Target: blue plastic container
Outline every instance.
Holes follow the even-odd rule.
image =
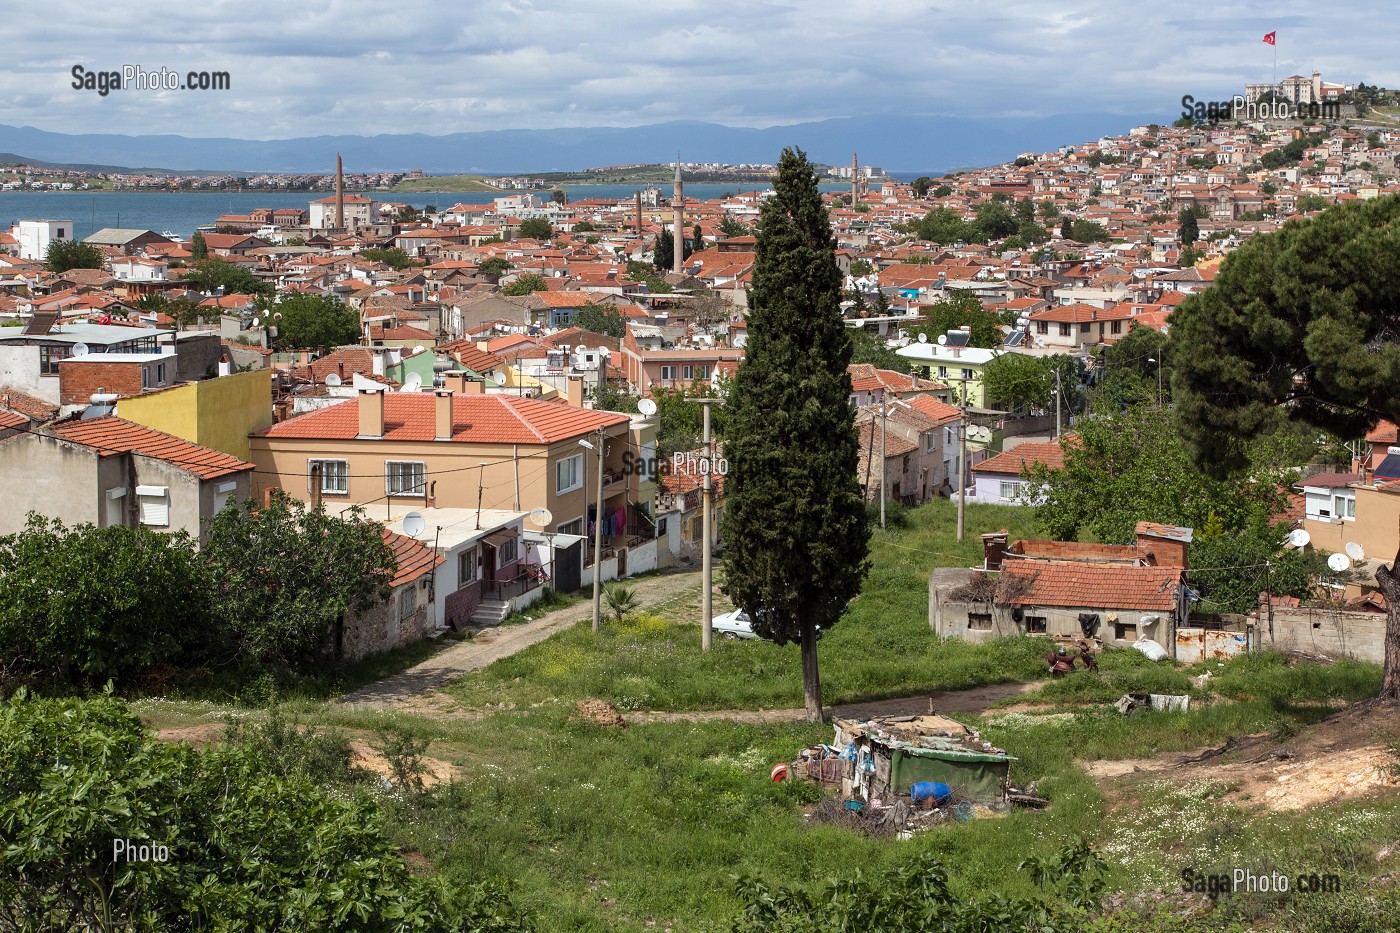
[[[935,805],[940,806],[947,802],[951,795],[951,787],[941,782],[917,782],[912,785],[911,796],[914,802],[918,803],[932,799]]]

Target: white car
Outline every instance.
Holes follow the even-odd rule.
[[[753,631],[750,617],[743,609],[736,609],[730,612],[712,618],[712,633],[731,639],[758,639],[762,637]],[[823,634],[819,627],[816,634],[819,640]]]

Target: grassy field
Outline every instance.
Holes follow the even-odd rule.
[[[483,176],[471,175],[449,175],[445,176],[426,176],[419,178],[407,178],[402,180],[390,190],[395,193],[432,192],[496,192],[507,193],[505,190],[483,181]]]
[[[584,623],[466,678],[451,689],[466,711],[420,716],[320,703],[308,695],[286,705],[303,723],[363,741],[385,730],[429,738],[426,755],[455,769],[455,780],[425,793],[379,794],[393,833],[406,852],[449,882],[507,879],[515,902],[543,930],[725,930],[744,907],[734,888],[737,877],[751,874],[779,886],[801,886],[904,866],[925,853],[941,859],[959,896],[1032,896],[1036,890],[1021,860],[1050,855],[1080,835],[1096,842],[1108,861],[1111,890],[1169,895],[1181,867],[1301,865],[1342,874],[1353,886],[1345,896],[1312,900],[1243,902],[1190,925],[1126,915],[1094,929],[1243,929],[1263,918],[1280,929],[1365,930],[1376,907],[1359,885],[1375,871],[1375,851],[1400,836],[1400,807],[1390,798],[1317,807],[1299,819],[1225,801],[1220,787],[1160,783],[1112,802],[1078,762],[1138,758],[1208,745],[1246,734],[1294,735],[1344,703],[1376,694],[1380,671],[1368,664],[1291,664],[1269,654],[1187,668],[1121,650],[1103,654],[1101,674],[1044,680],[1041,641],[1013,639],[977,646],[935,639],[927,625],[927,575],[932,566],[972,565],[980,559],[979,533],[1007,527],[1014,536],[1031,533],[1032,512],[1009,508],[969,507],[964,542],[955,541],[953,508],[938,502],[908,512],[905,525],[874,534],[872,573],[848,614],[820,643],[827,703],[922,693],[1009,680],[1040,681],[1039,690],[1008,701],[1035,707],[965,718],[1015,757],[1013,781],[1038,781],[1051,809],[941,827],[906,841],[877,840],[814,821],[807,815],[820,793],[808,784],[771,784],[767,771],[808,744],[831,740],[831,726],[718,719],[601,726],[575,715],[576,700],[601,697],[628,711],[789,708],[802,702],[796,647],[720,640],[709,654],[699,652],[698,588],[594,635]],[[257,722],[265,710],[206,702],[143,700],[136,709],[153,726],[188,729],[235,716]],[[1107,704],[1128,691],[1191,693],[1191,711],[1124,717]],[[1209,672],[1206,688],[1193,688],[1190,677]]]

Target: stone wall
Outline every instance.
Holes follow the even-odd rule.
[[[1295,651],[1335,658],[1349,658],[1376,663],[1384,663],[1385,613],[1328,610],[1313,608],[1275,608],[1271,624],[1266,613],[1256,614],[1253,618],[1257,627],[1261,648],[1283,652]]]

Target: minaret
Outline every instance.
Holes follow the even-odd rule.
[[[635,228],[636,235],[640,241],[643,231],[643,222],[642,193],[639,189],[636,193]]]
[[[344,230],[344,203],[343,180],[343,168],[341,155],[337,152],[336,163],[335,194],[335,225],[337,230]]]
[[[853,152],[852,169],[852,184],[851,203],[852,209],[859,202],[859,166],[857,153]]]
[[[673,194],[673,272],[681,273],[684,260],[684,252],[683,248],[684,238],[683,212],[684,206],[683,184],[681,176],[681,169],[678,156],[676,161]]]

